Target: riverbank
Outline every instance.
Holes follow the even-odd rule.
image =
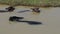
[[[17,6],[13,6],[16,7],[22,7],[29,8],[33,8],[37,6],[25,6],[19,5]],[[5,4],[0,4],[1,7],[6,7],[6,8],[10,6]],[[40,8],[51,8],[49,7],[37,7]]]
[[[20,6],[31,7],[46,7],[44,8],[53,7],[60,7],[60,5],[50,5],[48,4],[44,5],[46,4],[38,5],[31,5],[22,4],[18,5],[15,5],[16,6]],[[1,5],[7,5],[9,4],[0,4]],[[9,6],[10,6],[11,5],[9,5]],[[13,5],[13,6],[14,6],[14,5]]]
[[[17,6],[27,6],[40,7],[60,7],[60,0],[3,0],[5,1],[1,0],[0,0],[0,4],[10,5]]]

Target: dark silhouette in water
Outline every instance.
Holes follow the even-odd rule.
[[[40,12],[39,8],[31,8],[33,12],[40,13]]]
[[[11,6],[7,8],[5,9],[9,11],[10,11],[10,12],[15,10],[15,8]]]
[[[4,10],[0,10],[0,13],[9,12],[9,11]]]
[[[29,12],[31,10],[22,10],[24,11],[19,11],[18,13]]]
[[[10,17],[9,20],[9,21],[13,21],[22,22],[26,22],[31,25],[35,25],[42,24],[41,22],[31,21],[26,21],[22,20],[24,21],[20,20],[24,18],[22,17],[12,16],[14,17]]]
[[[10,6],[11,7],[6,8],[6,10],[0,10],[1,13],[6,12],[11,12],[15,10],[15,8]]]
[[[11,16],[9,19],[9,21],[18,21],[20,19],[24,19],[24,17],[23,17]]]
[[[36,25],[43,24],[41,22],[33,21],[24,21],[18,20],[18,22],[26,22],[31,25]]]

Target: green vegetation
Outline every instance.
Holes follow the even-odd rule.
[[[2,4],[13,5],[13,6],[20,5],[33,6],[60,6],[60,0],[0,0],[1,5]]]

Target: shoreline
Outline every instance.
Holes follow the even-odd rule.
[[[56,7],[60,7],[58,6],[39,6],[41,7],[37,6],[32,6],[28,5],[30,6],[26,5],[18,5],[14,7],[20,7],[31,8],[37,7],[42,8],[47,8]],[[3,6],[1,7],[6,6],[10,6],[5,4],[0,4],[0,6]]]

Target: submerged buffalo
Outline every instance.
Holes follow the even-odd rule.
[[[35,25],[42,24],[41,22],[33,21],[26,21],[21,19],[24,19],[24,17],[21,17],[13,16],[9,18],[9,21],[13,21],[22,22],[27,23],[31,25]]]
[[[9,19],[9,21],[18,21],[20,19],[24,19],[24,17],[23,17],[11,16]]]
[[[15,10],[15,8],[13,7],[4,8],[7,10],[0,10],[1,13],[7,12],[11,12]]]
[[[5,9],[9,11],[10,11],[10,12],[15,10],[15,8],[11,6],[7,8]]]
[[[33,12],[40,13],[40,12],[39,8],[31,8]]]

